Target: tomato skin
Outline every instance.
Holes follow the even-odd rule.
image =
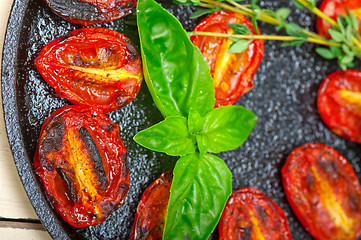
[[[321,4],[319,9],[326,15],[336,21],[339,15],[346,15],[349,9],[354,13],[357,18],[361,21],[361,1],[357,0],[324,0]],[[327,38],[331,38],[329,33],[328,32],[329,29],[332,28],[331,24],[319,17],[317,17],[316,20],[316,25],[317,31],[320,35],[325,37]],[[361,25],[359,29],[359,30],[361,34]]]
[[[220,240],[233,240],[244,239],[255,240],[259,239],[272,240],[279,240],[283,239],[288,240],[292,239],[288,223],[285,215],[282,209],[267,196],[256,188],[248,187],[233,192],[226,205],[221,217],[218,228],[219,232]]]
[[[227,38],[198,36],[192,36],[191,40],[195,46],[199,48],[208,63],[215,85],[216,107],[233,104],[243,95],[252,89],[254,85],[253,80],[254,76],[263,57],[264,40],[253,40],[249,45],[248,49],[241,53],[227,53],[227,50],[232,41]],[[232,12],[221,11],[210,14],[195,27],[194,31],[199,31],[225,33],[234,33],[226,24],[235,23],[246,25],[252,34],[256,34],[252,22],[241,14]]]
[[[112,122],[107,116],[88,107],[82,106],[70,105],[57,110],[46,119],[42,127],[33,163],[36,174],[39,176],[48,199],[59,215],[67,222],[75,227],[85,227],[102,223],[111,213],[122,205],[128,191],[130,178],[126,160],[127,151],[121,139],[118,125]]]
[[[167,211],[168,202],[169,202],[170,191],[173,175],[172,170],[164,173],[146,189],[138,205],[137,210],[129,239],[130,240],[139,240],[143,239],[152,240],[161,240],[163,235],[164,227]]]
[[[131,41],[123,35],[115,31],[108,29],[96,27],[76,30],[64,37],[60,37],[52,41],[43,48],[35,62],[37,68],[43,77],[56,91],[58,96],[67,98],[71,103],[91,106],[104,112],[108,112],[119,109],[135,99],[139,91],[142,80],[142,71],[140,55]]]
[[[72,0],[62,1],[54,0],[45,0],[46,4],[49,6],[52,11],[61,17],[73,23],[83,25],[89,25],[99,23],[109,22],[120,18],[128,15],[134,11],[137,3],[137,1],[135,0]]]
[[[361,71],[348,69],[347,71],[338,71],[328,75],[322,83],[318,91],[317,106],[322,119],[327,126],[336,134],[340,136],[353,141],[357,143],[361,143]]]
[[[292,151],[282,169],[283,184],[287,198],[294,212],[302,224],[313,237],[318,240],[329,240],[338,239],[347,240],[356,239],[361,232],[361,188],[357,177],[351,166],[342,155],[332,148],[326,145],[318,143],[308,143],[297,148]]]

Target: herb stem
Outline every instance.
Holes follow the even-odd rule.
[[[200,7],[209,8],[214,8],[214,5],[204,3],[200,3],[199,5]]]
[[[206,2],[208,7],[218,7],[235,12],[237,12],[250,17],[258,16],[258,19],[267,23],[278,26],[282,24],[280,21],[266,13],[262,13],[262,15],[256,13],[251,9],[249,9],[249,5],[242,5],[232,0],[226,0],[226,1],[233,6],[216,1],[212,0],[201,0],[201,2]],[[333,46],[338,45],[336,46],[340,45],[338,44],[329,43],[326,38],[323,37],[313,32],[303,29],[304,32],[309,36],[310,36],[310,42],[319,43],[323,45]]]
[[[297,37],[291,36],[268,35],[245,35],[229,34],[225,33],[207,32],[192,32],[192,35],[204,36],[223,37],[233,37],[243,39],[262,39],[266,40],[287,41],[292,41],[297,39]],[[309,42],[330,46],[336,46],[340,47],[341,45],[338,43],[329,42],[329,41],[317,38],[310,37],[306,39]]]
[[[360,41],[356,38],[355,37],[351,37],[352,42],[355,44],[358,51],[361,51],[361,45]]]
[[[321,18],[325,20],[331,24],[333,26],[338,28],[339,27],[336,21],[324,14],[321,10],[316,7],[312,5],[310,7],[310,5],[307,1],[303,0],[297,0],[298,2],[307,8],[316,15]]]
[[[258,16],[258,14],[254,12],[254,11],[243,5],[238,4],[233,1],[230,0],[232,3],[230,3],[234,6],[220,2],[212,0],[201,0],[201,2],[202,2],[214,5],[216,7],[223,8],[223,9],[235,12],[240,13],[246,16],[251,17]],[[268,15],[263,14],[258,17],[258,20],[263,21],[270,24],[275,25],[279,25],[280,23],[279,21],[272,17]],[[237,7],[233,4],[237,4],[238,5]]]

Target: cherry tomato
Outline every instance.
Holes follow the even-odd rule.
[[[50,7],[53,12],[65,19],[73,23],[78,24],[85,25],[89,25],[97,23],[109,22],[120,18],[130,14],[134,11],[136,6],[137,2],[136,0],[69,0],[65,1],[51,0],[45,0],[46,4]]]
[[[282,209],[267,196],[256,188],[248,187],[236,191],[232,194],[227,203],[221,217],[218,228],[220,237],[220,240],[233,240],[244,239],[255,240],[259,239],[270,240],[279,240],[283,239],[287,240],[291,240],[292,238],[286,217]]]
[[[42,127],[34,160],[34,168],[42,183],[49,200],[60,216],[67,222],[75,227],[84,227],[101,223],[115,210],[119,208],[123,203],[129,187],[129,173],[126,161],[127,151],[121,139],[118,125],[112,122],[107,116],[88,107],[72,105],[59,109],[46,119]]]
[[[92,106],[104,112],[112,111],[122,107],[134,100],[140,88],[142,80],[142,69],[140,56],[132,42],[123,35],[113,30],[98,27],[75,30],[65,37],[60,37],[52,41],[43,48],[36,60],[36,66],[43,77],[56,91],[59,96],[67,98],[72,103]]]
[[[356,239],[361,232],[361,186],[355,173],[348,161],[339,153],[331,147],[317,143],[311,143],[300,146],[292,151],[282,169],[283,184],[287,198],[294,212],[302,224],[311,235],[317,240],[349,240]]]
[[[331,18],[336,21],[339,15],[346,15],[349,9],[361,22],[361,1],[359,0],[325,0],[320,4],[320,9],[323,13]],[[321,18],[317,17],[316,20],[316,24],[317,30],[320,35],[325,37],[327,38],[331,38],[329,33],[328,32],[329,29],[332,28],[331,24]],[[359,28],[360,32],[361,32],[361,27]]]
[[[167,208],[169,200],[171,183],[172,183],[173,173],[170,171],[164,173],[154,182],[145,190],[138,206],[131,232],[129,240],[133,240],[135,239],[139,240],[144,239],[151,240],[162,239],[167,211]]]
[[[220,37],[198,36],[192,36],[191,39],[194,45],[198,47],[208,63],[215,87],[216,107],[224,105],[234,104],[239,98],[253,88],[253,78],[262,59],[264,44],[263,40],[253,40],[249,45],[248,49],[240,53],[227,53],[228,50],[233,41],[227,38]],[[241,14],[232,12],[220,11],[211,14],[198,24],[194,30],[200,32],[212,32],[233,34],[234,32],[227,24],[233,23],[246,25],[252,34],[256,34],[252,22]]]
[[[317,104],[320,115],[325,123],[335,134],[358,143],[361,143],[361,71],[355,70],[349,70],[345,71],[338,71],[328,75],[321,85],[321,86],[318,92]]]

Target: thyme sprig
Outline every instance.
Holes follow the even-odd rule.
[[[330,23],[332,27],[329,31],[331,39],[326,39],[318,34],[305,29],[294,23],[290,23],[286,21],[291,12],[290,8],[281,8],[275,11],[267,9],[263,9],[257,5],[257,0],[251,0],[251,4],[240,4],[246,0],[174,0],[176,3],[186,5],[194,5],[199,7],[190,18],[196,18],[206,14],[221,10],[225,10],[240,13],[251,18],[254,27],[257,34],[252,34],[249,30],[246,31],[247,26],[240,24],[234,24],[230,27],[234,30],[234,34],[207,32],[192,32],[188,35],[199,35],[206,36],[227,37],[235,42],[229,47],[229,52],[241,52],[247,49],[249,43],[254,39],[259,39],[283,41],[282,46],[299,46],[306,42],[314,43],[325,46],[316,48],[316,52],[322,57],[326,59],[337,59],[339,64],[342,69],[352,68],[354,65],[353,61],[357,58],[361,59],[361,38],[359,34],[359,22],[356,17],[350,10],[346,16],[339,16],[337,21],[333,20],[316,7],[314,0],[291,0],[296,7],[302,9],[306,8],[317,16]],[[272,35],[261,35],[258,31],[258,21],[262,21],[277,26],[276,31],[284,29],[288,36]]]

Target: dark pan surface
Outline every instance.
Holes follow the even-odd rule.
[[[29,198],[42,222],[54,239],[127,239],[142,192],[163,172],[173,168],[176,159],[144,149],[133,142],[132,137],[139,131],[161,120],[161,115],[155,107],[144,82],[136,100],[122,109],[109,114],[110,118],[120,126],[121,135],[129,153],[128,161],[131,177],[130,189],[124,205],[110,216],[103,224],[86,228],[76,229],[59,218],[46,200],[38,180],[33,172],[32,161],[41,126],[47,116],[59,108],[70,103],[56,96],[55,92],[42,78],[35,67],[34,60],[42,48],[53,39],[81,27],[70,23],[53,14],[42,0],[23,1],[15,0],[8,26],[3,53],[2,84],[3,100],[6,124],[10,145],[19,174]],[[256,187],[272,198],[286,213],[294,239],[311,239],[295,217],[287,203],[281,182],[280,170],[291,150],[306,142],[320,142],[332,146],[344,155],[351,163],[361,180],[361,145],[344,140],[331,133],[322,123],[316,108],[316,93],[323,78],[328,74],[338,69],[336,62],[323,60],[314,53],[314,45],[308,44],[295,48],[281,48],[279,43],[270,41],[265,43],[265,55],[255,78],[255,88],[237,103],[245,106],[255,112],[259,117],[259,122],[246,143],[235,151],[220,154],[233,173],[233,190],[248,186]],[[279,1],[263,1],[261,6],[273,9],[283,6],[290,7],[296,12],[290,19],[313,31],[314,17],[305,11],[295,10],[290,1],[286,0]],[[110,23],[98,25],[120,31],[137,43],[137,34],[133,19],[129,17]],[[168,3],[163,5],[179,18],[187,30],[191,30],[199,20],[189,21],[188,17],[193,8],[172,5]],[[275,27],[260,23],[263,33],[272,33]],[[356,68],[361,69],[358,62]]]

